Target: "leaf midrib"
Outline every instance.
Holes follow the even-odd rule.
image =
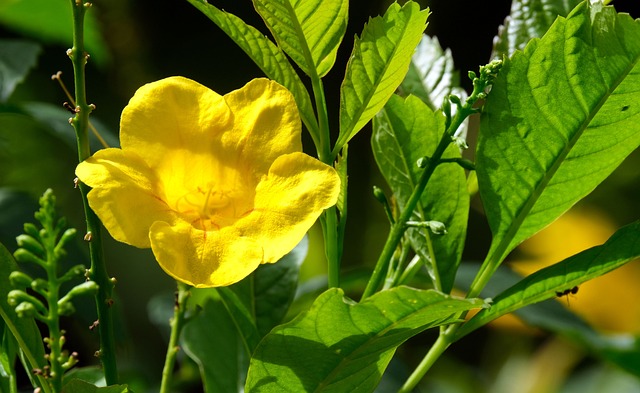
[[[329,385],[333,378],[341,368],[342,365],[345,364],[353,358],[372,342],[373,342],[384,337],[384,335],[394,327],[427,308],[437,306],[452,299],[444,298],[434,303],[426,304],[394,322],[393,322],[377,333],[364,341],[346,356],[344,356],[328,375],[320,382],[314,392],[322,392],[323,388]],[[441,323],[448,318],[444,316],[439,318],[434,318],[434,323]],[[437,325],[427,325],[412,329],[413,330],[424,328],[423,330]],[[353,320],[351,311],[349,313],[350,320]],[[454,315],[455,311],[451,313]],[[351,325],[355,326],[357,325],[353,324]]]
[[[344,138],[348,140],[354,132],[355,127],[362,115],[368,108],[368,106],[372,99],[376,94],[378,86],[380,85],[381,81],[385,79],[388,70],[399,49],[400,44],[405,37],[405,33],[409,28],[411,20],[411,16],[406,21],[399,40],[395,43],[394,48],[385,64],[383,68],[384,72],[380,73],[380,78],[373,83],[372,84],[373,87],[369,94],[365,95],[365,100],[362,101],[361,110],[354,112],[355,116],[352,117],[348,127],[348,133],[341,130],[340,135],[344,135]],[[359,61],[364,65],[361,54]],[[347,141],[339,141],[343,144]],[[384,17],[380,17],[383,21],[384,21]],[[401,8],[398,15],[402,12]],[[359,41],[362,43],[362,37]],[[366,71],[363,75],[367,75]]]
[[[573,149],[596,116],[612,95],[613,93],[626,78],[639,62],[639,56],[636,57],[625,70],[621,72],[620,76],[606,91],[593,109],[587,113],[587,116],[578,130],[563,148],[561,153],[557,158],[553,160],[553,164],[542,179],[534,189],[532,195],[523,206],[514,219],[513,223],[505,233],[495,251],[490,256],[492,260],[495,264],[499,263],[503,258],[506,251],[531,211],[533,209],[546,188]],[[566,59],[562,64],[566,64]],[[494,255],[498,255],[497,259]]]

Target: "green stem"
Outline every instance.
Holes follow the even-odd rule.
[[[392,227],[384,247],[377,262],[371,277],[366,287],[361,300],[363,300],[372,295],[380,285],[385,270],[403,235],[407,228],[406,222],[410,220],[412,214],[420,200],[423,192],[431,176],[435,170],[443,153],[452,141],[451,137],[468,114],[463,115],[461,109],[454,118],[449,128],[443,135],[434,153],[427,166],[422,173],[420,178],[401,214]]]
[[[164,366],[162,374],[162,380],[160,389],[160,393],[169,393],[171,389],[173,372],[177,355],[180,349],[179,344],[180,335],[185,322],[185,315],[188,299],[190,296],[189,285],[179,282],[178,283],[177,299],[174,309],[174,316],[170,322],[171,332]]]
[[[113,331],[112,294],[114,284],[108,275],[104,261],[102,249],[100,221],[88,204],[87,195],[90,189],[85,184],[79,184],[82,197],[87,227],[91,265],[89,272],[89,278],[95,281],[99,286],[99,290],[96,295],[96,305],[99,324],[100,342],[100,357],[105,375],[106,385],[118,384],[118,377],[115,354],[115,343]],[[84,48],[84,15],[90,4],[81,1],[71,0],[73,15],[73,46],[68,52],[73,65],[76,109],[76,114],[71,123],[75,130],[78,149],[78,156],[80,163],[91,155],[87,130],[89,121],[89,116],[93,108],[87,103],[85,79],[85,68],[88,58]]]
[[[452,342],[450,338],[452,333],[443,328],[441,328],[439,336],[429,351],[404,384],[398,391],[398,393],[410,393],[417,385],[427,372],[450,345]]]
[[[59,393],[62,388],[62,378],[64,371],[61,364],[62,347],[60,326],[59,325],[59,318],[58,301],[60,284],[57,277],[57,262],[51,253],[47,252],[48,255],[46,269],[48,288],[46,299],[48,306],[48,314],[46,322],[49,332],[47,343],[50,349],[49,356],[50,374],[49,382],[53,392]]]
[[[339,277],[341,253],[341,245],[342,239],[338,232],[338,210],[335,206],[326,210],[321,217],[321,222],[325,244],[325,250],[328,266],[328,285],[330,288],[339,286]],[[318,117],[319,129],[319,146],[317,146],[319,159],[326,164],[333,166],[333,157],[330,146],[330,134],[326,101],[322,80],[316,75],[311,76],[312,85]],[[343,213],[340,217],[340,224],[343,226],[347,216]],[[342,187],[341,192],[346,189]]]

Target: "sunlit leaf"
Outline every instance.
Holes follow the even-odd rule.
[[[618,230],[605,244],[591,248],[568,258],[563,261],[540,270],[526,277],[494,298],[491,308],[481,311],[459,329],[456,337],[461,337],[495,319],[530,304],[536,303],[553,297],[584,282],[602,275],[621,266],[630,261],[640,257],[640,220]]]
[[[18,83],[23,81],[30,69],[34,67],[41,49],[39,45],[29,41],[19,40],[6,40],[4,39],[0,41],[0,102],[6,101],[13,92]]]
[[[503,55],[510,56],[517,50],[522,50],[531,39],[542,37],[558,16],[567,16],[572,9],[580,3],[580,0],[515,0],[511,2],[511,9],[503,24],[500,28],[498,35],[494,41],[492,58],[502,58]]]
[[[359,38],[356,38],[353,50],[347,66],[345,78],[341,86],[340,99],[340,134],[334,150],[334,155],[359,131],[364,127],[385,104],[403,80],[415,49],[421,38],[426,25],[426,21],[429,14],[428,10],[421,10],[417,3],[409,1],[402,6],[396,3],[392,4],[383,16],[370,19]]]
[[[256,350],[251,360],[246,387],[246,391],[310,392],[347,392],[353,390],[361,392],[373,392],[396,348],[409,338],[429,328],[457,321],[457,312],[485,306],[484,301],[477,299],[457,299],[435,291],[424,291],[403,287],[399,287],[378,293],[357,304],[345,297],[341,289],[330,289],[317,298],[310,310],[288,323],[278,327],[265,337]]]
[[[514,315],[530,326],[540,328],[559,335],[585,348],[591,353],[605,360],[610,362],[635,375],[640,377],[640,370],[637,366],[640,362],[640,338],[616,334],[610,335],[597,331],[568,308],[563,306],[560,302],[548,300],[537,303],[531,304],[513,311]],[[511,286],[514,286],[524,278],[502,265],[496,272],[491,281],[492,285],[485,288],[480,295],[484,297],[496,298],[499,294]],[[456,277],[456,285],[462,288],[469,287],[479,267],[465,263],[460,266],[459,273]]]
[[[311,133],[317,133],[318,127],[309,95],[304,85],[282,51],[271,41],[259,31],[234,15],[219,9],[203,0],[187,0],[212,21],[232,39],[254,62],[267,76],[281,84],[291,91],[295,98],[302,120]]]
[[[280,48],[290,56],[308,76],[316,75],[322,77],[328,73],[335,63],[337,51],[347,28],[348,0],[253,0],[256,10],[262,17],[275,38]]]
[[[523,52],[516,52],[512,59],[505,62],[484,107],[477,152],[477,170],[480,193],[493,235],[492,245],[481,274],[488,276],[513,248],[549,224],[597,186],[640,144],[640,21],[634,21],[628,14],[616,14],[613,8],[583,3],[566,18],[559,18],[542,39],[532,41]]]
[[[376,162],[392,191],[399,208],[403,209],[417,184],[423,170],[416,165],[418,159],[433,154],[444,132],[444,117],[441,112],[434,112],[422,101],[413,95],[405,99],[393,95],[382,111],[373,120],[372,148]],[[443,235],[436,235],[424,228],[410,228],[408,232],[414,249],[431,269],[435,268],[440,279],[441,289],[447,293],[451,290],[464,245],[469,207],[469,195],[467,191],[465,171],[459,165],[449,163],[438,166],[428,183],[412,219],[416,221],[434,220],[444,223],[448,233]],[[443,155],[443,158],[461,157],[458,149],[452,143]]]

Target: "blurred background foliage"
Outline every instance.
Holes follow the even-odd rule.
[[[62,70],[62,80],[72,88],[72,66],[65,53],[71,42],[71,14],[69,0],[0,0],[0,63],[33,68],[10,96],[3,91],[12,89],[8,80],[0,80],[0,242],[12,251],[23,223],[32,221],[38,198],[49,186],[57,194],[59,209],[81,233],[84,227],[80,195],[73,187],[74,169],[77,162],[73,132],[61,103],[68,100],[51,75]],[[87,70],[88,98],[98,107],[91,119],[112,146],[116,146],[120,112],[139,86],[168,76],[181,75],[195,80],[222,94],[240,87],[252,78],[262,76],[258,68],[218,28],[185,1],[119,0],[95,0],[87,22],[87,45],[91,58]],[[455,344],[424,381],[424,392],[639,392],[639,380],[596,359],[570,341],[527,327],[512,317],[503,319]],[[116,309],[120,316],[117,328],[122,378],[137,392],[152,389],[162,370],[168,315],[158,299],[171,299],[176,284],[154,263],[152,253],[117,243],[105,235],[105,251],[110,274],[118,279]],[[512,268],[524,275],[606,240],[615,229],[640,217],[640,152],[634,152],[601,187],[553,225],[521,246],[510,259]],[[371,155],[368,133],[364,130],[350,145],[349,217],[343,262],[344,286],[358,290],[363,276],[373,265],[388,233],[388,224],[382,208],[372,195],[372,186],[384,184]],[[461,76],[490,60],[493,40],[510,7],[510,0],[421,0],[422,5],[431,9],[427,34],[438,37],[442,47],[450,49]],[[557,300],[601,331],[640,335],[640,266],[636,262],[581,287],[577,294]],[[359,34],[368,17],[383,13],[390,1],[350,1],[349,26],[334,69],[325,79],[330,115],[337,129],[338,90],[355,34]],[[81,365],[95,364],[96,337],[88,328],[95,318],[92,302],[87,299],[73,319],[65,320],[70,348],[80,353]],[[396,376],[400,382],[419,361],[433,338],[428,331],[399,349],[399,361],[394,362],[379,391],[392,388]],[[478,197],[473,200],[464,261],[482,261],[491,239]],[[301,293],[323,289],[325,268],[319,228],[310,232],[310,252],[301,272]],[[248,1],[218,0],[214,4],[243,18],[246,22],[268,33]],[[615,8],[640,18],[637,0],[613,1]],[[80,235],[68,263],[89,262]],[[300,296],[292,311],[302,311],[311,297]],[[187,385],[198,370],[186,368],[183,377]],[[310,139],[304,135],[305,148],[312,155]],[[469,80],[462,78],[462,86],[469,90]],[[478,132],[473,122],[469,133]]]

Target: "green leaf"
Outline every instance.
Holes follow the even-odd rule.
[[[452,55],[449,49],[443,50],[436,37],[431,37],[424,34],[414,53],[405,78],[399,87],[400,94],[405,97],[411,94],[417,96],[428,105],[434,111],[442,106],[443,101],[451,94],[458,94],[463,102],[467,94],[460,87],[459,74],[455,69]]]
[[[396,3],[391,4],[384,16],[371,19],[364,28],[360,38],[356,38],[350,59],[347,65],[345,77],[340,90],[340,135],[333,151],[334,155],[370,121],[376,113],[380,111],[402,81],[408,69],[411,58],[426,26],[429,10],[421,10],[417,2],[409,1],[402,6]]]
[[[591,248],[568,258],[563,261],[540,270],[526,277],[515,285],[507,289],[494,298],[491,308],[482,310],[460,328],[455,336],[458,339],[481,326],[503,315],[514,311],[527,305],[532,304],[555,297],[557,292],[561,292],[615,269],[630,261],[640,257],[640,221],[637,221],[618,230],[605,244]]]
[[[430,37],[424,34],[414,53],[405,78],[398,89],[400,95],[405,97],[411,94],[418,97],[434,111],[442,107],[443,103],[452,94],[457,95],[463,103],[467,97],[466,91],[460,87],[459,74],[454,68],[454,62],[450,49],[443,50],[436,37]],[[468,120],[467,118],[455,133],[457,137],[466,138],[468,127]],[[456,111],[458,106],[452,105],[452,116]]]
[[[573,8],[579,4],[581,0],[514,0],[511,4],[510,14],[506,18],[503,24],[500,28],[498,35],[494,40],[494,45],[492,58],[501,58],[504,56],[510,56],[517,50],[523,50],[525,46],[531,39],[543,36],[558,16],[567,16]]]
[[[16,262],[13,257],[4,246],[0,243],[0,316],[4,320],[5,326],[11,333],[15,339],[27,362],[29,374],[34,369],[41,369],[46,365],[44,348],[41,336],[35,321],[33,318],[21,318],[16,315],[14,308],[7,303],[7,296],[9,291],[13,289],[9,279],[10,273],[19,269]],[[44,391],[48,392],[48,384],[42,376],[36,375],[41,387],[46,387]]]
[[[79,379],[70,380],[62,389],[60,393],[134,393],[125,385],[114,385],[106,387],[97,387],[94,385]]]
[[[290,56],[307,75],[314,77],[323,77],[328,73],[335,63],[337,51],[346,30],[349,0],[253,0],[254,6],[273,35],[279,47]]]
[[[547,300],[537,303],[528,305],[513,311],[516,316],[530,326],[540,328],[561,335],[583,347],[587,348],[589,352],[617,365],[621,368],[635,375],[640,376],[640,370],[637,366],[640,362],[640,337],[621,340],[619,335],[613,335],[609,336],[594,330],[589,324],[556,301]],[[485,288],[482,292],[483,297],[495,297],[509,287],[518,283],[523,277],[501,265],[491,280],[492,285]],[[479,267],[464,263],[461,267],[456,279],[456,285],[462,288],[467,288],[471,283]]]
[[[71,3],[66,0],[18,0],[14,1],[0,1],[0,24],[27,36],[32,37],[46,43],[55,43],[67,47],[71,46],[73,32],[71,26],[73,26]],[[106,44],[102,37],[94,11],[90,10],[85,14],[84,37],[86,47],[91,56],[91,60],[100,65],[105,65],[109,59],[109,55]]]
[[[16,350],[17,344],[15,339],[12,334],[7,328],[4,322],[4,320],[0,319],[0,391],[5,392],[13,392],[17,391],[17,375],[15,367],[17,356]]]
[[[261,338],[258,332],[254,317],[250,308],[252,298],[244,302],[236,292],[228,287],[219,287],[217,290],[223,304],[227,310],[229,316],[237,329],[247,354],[250,355],[258,344]]]
[[[30,70],[35,66],[41,47],[33,42],[22,40],[3,40],[0,40],[0,102],[5,102],[13,92],[18,83],[23,81]]]
[[[262,265],[251,275],[244,280],[227,288],[200,290],[193,290],[194,298],[205,298],[199,302],[204,309],[185,326],[182,337],[186,352],[199,366],[207,392],[226,392],[239,391],[244,382],[249,357],[256,347],[260,339],[283,319],[295,294],[300,266],[307,253],[308,247],[308,240],[306,236],[292,251],[274,264]]]
[[[192,319],[184,326],[182,334],[182,346],[189,357],[198,364],[206,392],[239,392],[244,379],[242,363],[243,355],[237,329],[221,301],[214,299],[209,299],[199,314]]]
[[[267,76],[281,84],[291,91],[295,98],[303,122],[312,135],[318,135],[318,126],[308,91],[291,65],[282,50],[255,28],[247,24],[236,16],[221,10],[203,0],[187,0],[212,21],[232,39],[254,62]]]
[[[309,243],[308,237],[306,235],[301,242],[289,253],[274,264],[266,264],[259,267],[253,276],[253,285],[254,311],[256,323],[260,337],[266,335],[272,328],[281,323],[287,313],[296,293],[300,268],[308,253]]]
[[[256,350],[250,364],[246,390],[254,392],[347,392],[353,390],[361,392],[373,392],[396,348],[409,338],[429,328],[457,321],[458,312],[485,306],[484,301],[477,299],[457,299],[432,290],[425,291],[404,287],[399,287],[377,293],[358,304],[345,297],[341,289],[330,289],[318,297],[309,311],[286,324],[278,327],[265,337]]]
[[[523,52],[516,52],[511,60],[506,60],[485,104],[477,150],[477,172],[480,192],[493,236],[492,245],[481,273],[486,279],[513,248],[549,224],[602,182],[640,143],[640,21],[635,21],[626,14],[616,14],[613,8],[583,3],[566,18],[559,18],[542,39],[532,41]]]
[[[444,133],[444,117],[441,112],[434,112],[425,103],[415,96],[410,96],[404,99],[394,95],[373,120],[372,148],[378,167],[392,190],[399,208],[403,209],[417,184],[423,169],[419,168],[416,163],[422,157],[432,155]],[[448,163],[438,166],[431,178],[414,213],[412,220],[419,221],[435,220],[444,223],[448,232],[444,235],[435,235],[425,228],[409,228],[407,232],[411,240],[413,248],[432,272],[436,268],[441,290],[448,293],[452,288],[457,268],[460,262],[465,240],[470,199],[467,189],[465,170],[456,164]],[[452,158],[461,157],[456,145],[451,144],[441,158]]]

